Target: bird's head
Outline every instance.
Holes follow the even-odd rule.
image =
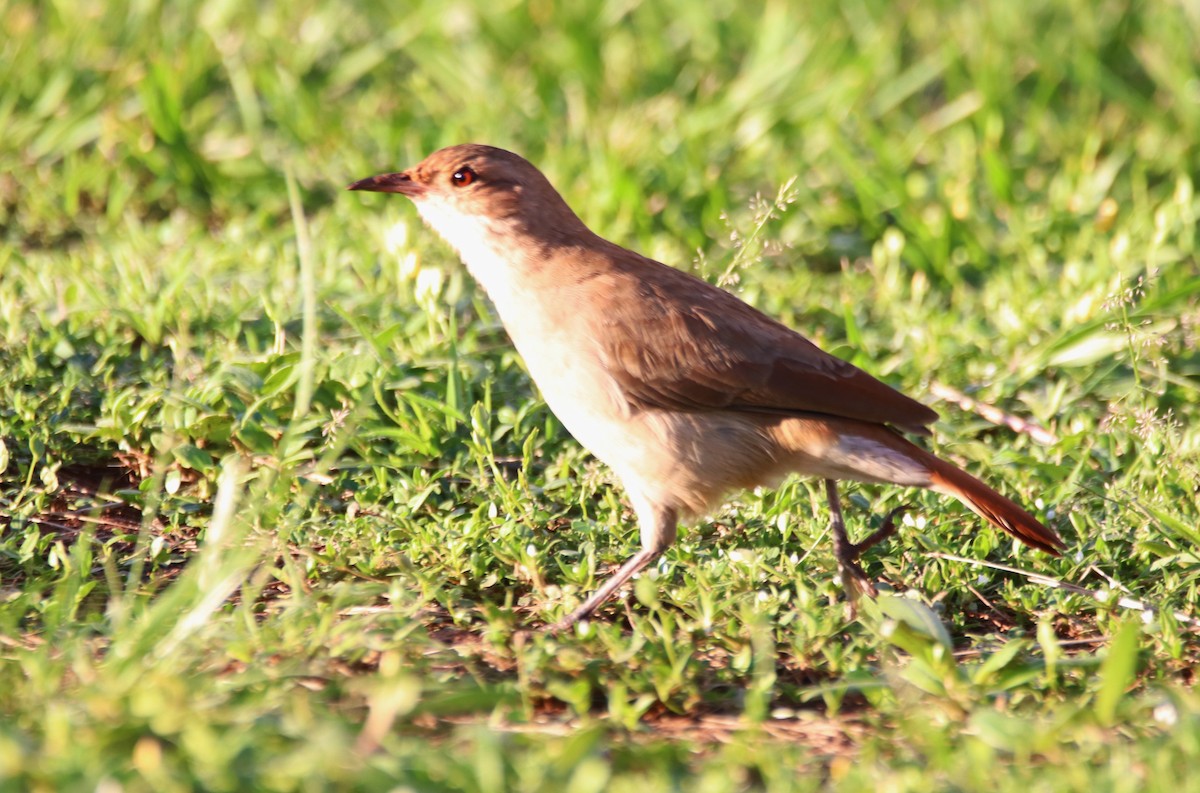
[[[460,144],[436,151],[418,164],[404,171],[373,176],[350,184],[348,190],[399,193],[412,199],[424,220],[445,239],[461,251],[468,240],[494,235],[508,236],[517,234],[548,240],[566,233],[576,233],[582,224],[539,170],[522,157],[506,150],[479,144]]]

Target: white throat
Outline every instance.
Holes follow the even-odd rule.
[[[505,222],[475,215],[468,215],[436,197],[430,196],[417,202],[417,208],[424,221],[455,249],[471,274],[484,289],[497,308],[506,326],[519,317],[520,307],[529,297],[523,287],[527,280],[522,253],[516,240],[501,225]]]
[[[425,222],[456,250],[474,277],[488,286],[488,274],[505,263],[500,259],[502,234],[498,234],[493,221],[484,217],[467,215],[435,197],[428,197],[416,203],[419,213]]]

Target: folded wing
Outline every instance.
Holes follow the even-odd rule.
[[[932,409],[906,396],[849,363],[828,354],[796,332],[775,321],[726,292],[682,272],[646,259],[602,277],[609,297],[602,321],[610,331],[595,334],[602,361],[631,406],[642,409],[699,410],[722,409],[791,414],[819,414],[891,425],[910,432],[928,434],[926,427],[938,417]],[[676,296],[687,293],[686,302]]]

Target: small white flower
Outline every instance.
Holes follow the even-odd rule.
[[[1153,711],[1153,717],[1159,724],[1169,727],[1174,726],[1178,720],[1178,712],[1173,702],[1165,701],[1157,705]]]
[[[400,260],[398,268],[398,272],[400,279],[405,281],[410,280],[416,277],[420,270],[420,259],[415,251],[408,251]]]
[[[384,237],[384,247],[389,253],[396,254],[402,251],[407,245],[409,234],[409,229],[407,223],[402,222],[398,222],[386,230]]]
[[[433,303],[441,294],[444,278],[442,271],[434,267],[422,267],[417,274],[414,293],[418,301],[423,304]]]
[[[755,552],[751,549],[738,548],[732,549],[729,553],[729,558],[733,561],[742,564],[749,565],[753,564],[756,558]]]

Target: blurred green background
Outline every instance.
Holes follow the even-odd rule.
[[[1200,13],[1191,2],[575,2],[281,3],[0,1],[0,790],[813,790],[1186,790],[1200,756],[1200,706],[1192,689],[1197,652],[1200,269],[1196,260]],[[1023,551],[950,503],[893,488],[849,488],[851,529],[865,533],[891,505],[914,504],[901,538],[869,555],[866,567],[898,592],[845,620],[818,491],[805,481],[734,498],[728,508],[685,533],[656,569],[579,633],[555,638],[523,632],[559,617],[637,545],[635,524],[605,475],[545,411],[483,296],[402,198],[343,193],[349,181],[410,165],[442,146],[471,140],[514,149],[542,168],[590,227],[607,238],[721,283],[826,347],[940,409],[935,449],[1033,507],[1071,546],[1063,560]],[[948,385],[1054,434],[1045,444],[941,400]]]

